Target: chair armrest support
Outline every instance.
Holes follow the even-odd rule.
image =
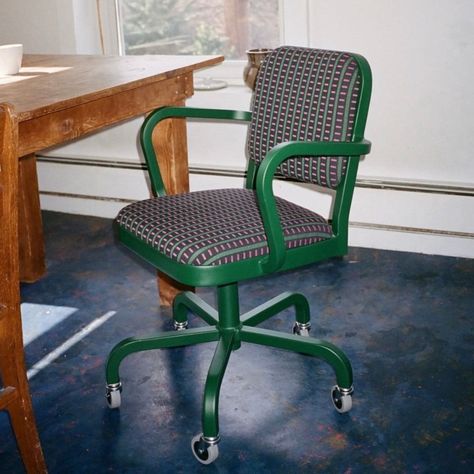
[[[272,184],[276,170],[284,161],[290,158],[303,158],[307,156],[346,156],[350,159],[356,159],[370,152],[371,143],[365,139],[355,142],[299,142],[295,141],[280,143],[270,150],[259,166],[255,184],[258,203],[263,222],[269,249],[269,253],[260,263],[263,271],[269,273],[278,270],[284,263],[286,251],[282,228],[276,205]]]
[[[167,195],[159,167],[152,139],[152,134],[154,129],[160,121],[171,118],[193,118],[234,121],[249,122],[251,119],[251,113],[247,111],[230,110],[222,109],[212,109],[185,107],[162,107],[151,112],[145,120],[141,128],[140,135],[140,142],[146,161],[150,176],[153,194],[158,196]]]

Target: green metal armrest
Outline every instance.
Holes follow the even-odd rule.
[[[140,136],[140,141],[149,170],[153,194],[160,196],[166,195],[165,187],[162,178],[152,140],[152,134],[155,127],[160,121],[170,118],[197,118],[219,120],[228,120],[246,122],[251,121],[251,113],[247,111],[243,111],[219,109],[211,109],[184,107],[163,107],[156,110],[149,114],[141,127]]]
[[[284,263],[286,251],[282,228],[278,214],[272,187],[273,178],[278,167],[286,160],[290,158],[302,158],[306,156],[346,156],[351,160],[358,160],[360,156],[368,154],[372,144],[366,140],[354,142],[284,142],[271,149],[259,166],[256,178],[255,186],[260,210],[267,238],[269,253],[261,262],[262,271],[270,273],[278,270]]]

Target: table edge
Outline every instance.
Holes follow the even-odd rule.
[[[197,70],[216,65],[224,61],[224,56],[213,56],[190,65],[175,68],[175,69],[140,79],[135,80],[102,90],[92,92],[73,99],[75,104],[71,104],[71,99],[59,101],[48,106],[21,112],[16,112],[13,106],[15,116],[19,122],[30,120],[46,115],[97,100],[106,97],[112,96],[119,92],[129,91],[150,84],[193,72]]]

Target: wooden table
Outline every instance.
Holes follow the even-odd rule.
[[[37,280],[46,272],[43,234],[38,189],[35,152],[73,140],[124,120],[144,114],[157,107],[168,105],[184,105],[185,99],[193,95],[193,71],[219,63],[223,60],[223,56],[129,56],[121,57],[66,55],[25,55],[20,73],[14,76],[0,76],[0,103],[9,103],[13,106],[18,125],[20,169],[19,239],[20,251],[20,279],[29,283]],[[185,122],[182,118],[164,122],[153,138],[167,191],[171,193],[187,191],[189,187]],[[176,293],[175,283],[160,276],[160,296],[162,304],[169,304]]]

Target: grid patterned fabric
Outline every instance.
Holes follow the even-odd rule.
[[[263,61],[258,77],[252,105],[252,120],[250,125],[247,146],[249,158],[259,164],[271,148],[280,143],[296,140],[305,141],[351,141],[360,89],[360,79],[357,62],[348,53],[293,47],[282,47],[275,50]],[[280,166],[279,170],[283,175],[305,182],[309,182],[334,189],[338,186],[346,170],[347,159],[342,157],[307,157],[301,160],[293,158],[289,159]]]
[[[267,242],[254,191],[245,189],[221,189],[158,197],[134,203],[122,209],[117,217],[118,224],[161,253],[178,262],[197,266],[226,264],[268,254]],[[332,236],[332,228],[320,215],[277,197],[277,206],[283,229],[287,249],[311,244]]]

